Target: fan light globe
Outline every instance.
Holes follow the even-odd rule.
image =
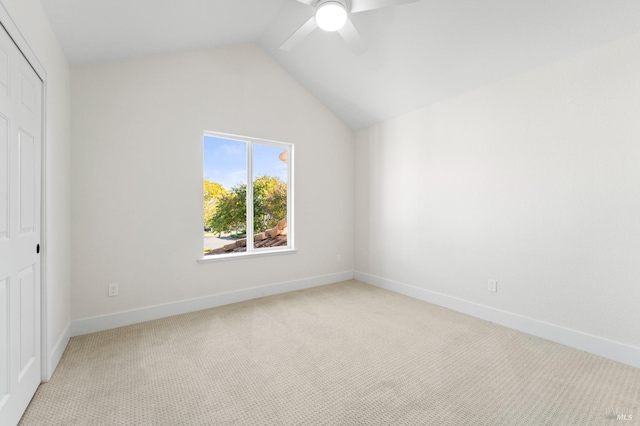
[[[319,6],[315,14],[316,22],[321,29],[327,31],[336,31],[340,29],[345,25],[347,18],[347,12],[344,6],[337,2],[328,2]]]

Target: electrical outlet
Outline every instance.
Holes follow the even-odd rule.
[[[341,263],[341,256],[339,253],[336,257],[336,263]]]
[[[108,287],[108,296],[111,297],[118,296],[118,284],[116,283],[110,283]]]
[[[488,291],[496,293],[497,291],[497,281],[492,279],[489,279],[488,282]]]

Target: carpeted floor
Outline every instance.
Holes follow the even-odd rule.
[[[103,332],[72,339],[51,381],[40,386],[20,425],[457,425],[575,425],[640,424],[640,370],[354,281],[260,299]],[[610,410],[629,410],[634,420],[620,422]]]

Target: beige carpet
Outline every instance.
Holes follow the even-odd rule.
[[[354,281],[342,283],[251,301],[103,332],[72,339],[51,381],[41,386],[23,418],[21,425],[507,425],[640,425],[640,370]],[[631,410],[633,421],[618,421],[609,410]]]

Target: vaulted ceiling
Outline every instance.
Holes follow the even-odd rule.
[[[289,52],[278,50],[279,45],[313,14],[313,8],[293,0],[40,0],[71,64],[82,64],[116,60],[141,56],[246,43],[258,43],[268,54],[348,125],[356,129],[423,107],[438,101],[575,54],[640,31],[640,1],[636,0],[426,0],[394,7],[355,14],[350,17],[370,48],[363,55],[355,55],[338,35],[317,30]]]

